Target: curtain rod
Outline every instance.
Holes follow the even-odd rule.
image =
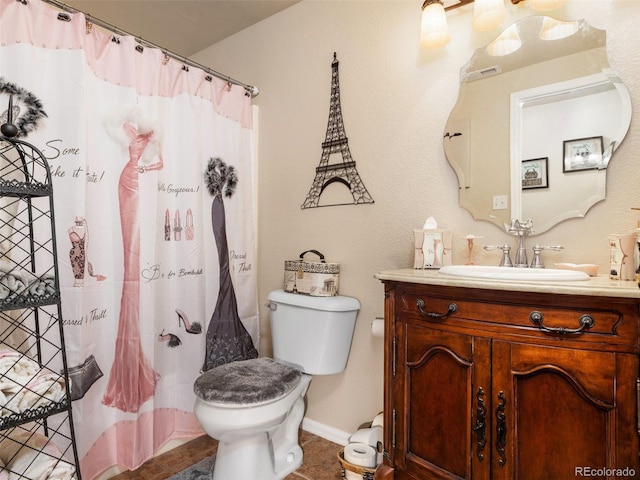
[[[259,94],[259,90],[257,86],[248,85],[193,61],[167,50],[164,48],[140,38],[113,25],[93,17],[86,13],[69,6],[57,0],[40,0],[69,13],[84,13],[89,22],[105,29],[117,35],[124,36],[131,36],[140,44],[146,47],[159,49],[168,56],[188,66],[200,69],[209,74],[225,81],[229,83],[243,87],[250,96],[254,97]],[[26,4],[28,0],[16,0]]]

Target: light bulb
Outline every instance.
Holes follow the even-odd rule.
[[[451,38],[448,28],[444,7],[442,3],[436,1],[425,6],[422,11],[422,15],[420,41],[420,45],[429,48],[440,48],[448,44]]]

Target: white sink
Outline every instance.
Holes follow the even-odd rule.
[[[465,265],[454,265],[440,268],[439,271],[442,274],[461,277],[513,281],[511,280],[530,281],[578,281],[589,280],[589,276],[586,272],[560,269],[507,267],[491,266]]]

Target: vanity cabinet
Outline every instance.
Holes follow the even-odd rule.
[[[448,479],[499,480],[518,479],[561,480],[588,476],[592,478],[636,478],[640,471],[638,456],[638,327],[640,295],[624,297],[568,294],[500,289],[396,281],[382,275],[385,288],[385,410],[384,461],[376,473],[376,479]]]

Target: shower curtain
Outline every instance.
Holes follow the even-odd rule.
[[[258,345],[255,242],[252,181],[251,101],[243,88],[218,79],[197,68],[185,66],[158,49],[145,46],[130,36],[117,36],[95,27],[83,14],[61,12],[38,0],[0,0],[0,112],[6,109],[9,94],[17,87],[40,101],[46,116],[24,139],[40,149],[49,162],[53,178],[57,248],[67,359],[70,370],[75,430],[83,479],[90,480],[115,464],[133,470],[150,458],[168,440],[202,433],[192,411],[195,398],[191,386],[206,364],[207,335],[221,290],[233,289],[235,313],[245,341]],[[214,199],[205,182],[207,167],[214,157],[233,169],[236,181],[233,195],[226,195],[215,202],[227,212],[217,221],[211,210]],[[16,111],[24,119],[29,107],[24,95],[15,97]],[[221,279],[231,278],[232,284],[221,287]],[[220,232],[224,232],[224,248],[220,247]]]

